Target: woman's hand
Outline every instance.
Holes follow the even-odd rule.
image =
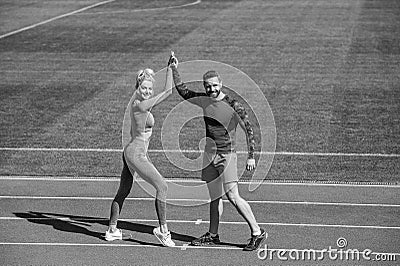
[[[168,67],[169,67],[173,66],[177,68],[178,66],[178,60],[175,56],[173,51],[171,51],[171,53],[170,57],[168,61]]]

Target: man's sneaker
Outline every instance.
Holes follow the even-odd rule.
[[[117,229],[113,232],[110,231],[110,229],[108,229],[105,234],[105,240],[109,241],[118,240],[122,240],[122,235],[123,237],[122,231],[121,229]]]
[[[162,233],[160,227],[156,227],[155,229],[154,227],[153,233],[161,243],[165,246],[170,247],[174,247],[175,245],[171,238],[171,234],[169,230],[167,233]]]
[[[246,251],[250,251],[257,250],[265,239],[267,238],[267,234],[264,229],[261,228],[261,234],[256,236],[252,236],[249,242],[244,248],[243,250]]]
[[[220,244],[220,241],[218,233],[215,237],[211,236],[210,232],[208,232],[206,233],[200,237],[196,239],[194,239],[191,243],[191,245],[196,246],[200,246],[216,244]]]

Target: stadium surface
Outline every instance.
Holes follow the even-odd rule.
[[[395,0],[314,1],[304,0],[249,0],[202,0],[134,1],[122,0],[0,1],[0,167],[0,265],[397,265],[400,258],[399,192],[400,160],[400,125],[399,121],[400,89],[400,2]],[[101,237],[107,228],[110,204],[118,186],[118,179],[121,169],[121,133],[125,110],[131,96],[135,72],[148,66],[162,74],[171,49],[182,63],[198,60],[209,60],[233,67],[248,75],[266,99],[265,106],[247,106],[253,119],[259,118],[258,108],[268,106],[273,114],[273,123],[266,125],[255,123],[256,138],[263,139],[260,127],[274,128],[277,136],[267,140],[274,142],[274,150],[256,150],[274,157],[269,168],[254,175],[245,172],[240,183],[240,194],[248,200],[258,221],[269,232],[263,248],[257,252],[245,252],[241,250],[249,237],[249,228],[226,199],[220,230],[222,244],[208,247],[191,247],[189,242],[208,230],[208,198],[198,171],[185,171],[168,160],[167,154],[177,154],[179,150],[164,149],[171,143],[163,143],[163,122],[181,100],[176,92],[153,111],[156,122],[149,153],[150,158],[170,184],[167,214],[176,248],[162,248],[152,234],[153,227],[157,225],[151,191],[139,178],[124,206],[120,227],[132,237],[121,241],[107,242]],[[197,118],[183,123],[179,136],[179,147],[189,159],[198,159],[200,142],[205,132]],[[225,73],[225,81],[238,85],[229,88],[233,94],[240,91],[241,100],[251,103],[253,92],[240,87],[242,80],[235,74]],[[359,259],[328,256],[329,249],[359,251]],[[239,149],[239,168],[243,169],[245,150]],[[323,259],[313,258],[312,251],[325,250]],[[253,192],[248,188],[251,180],[262,183]],[[199,187],[198,194],[191,193],[189,187]],[[187,71],[195,76],[203,74]]]

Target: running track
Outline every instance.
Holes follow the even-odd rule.
[[[206,231],[208,227],[208,207],[205,203],[206,195],[199,196],[196,204],[183,198],[175,191],[169,191],[168,219],[177,247],[172,249],[161,247],[151,233],[157,222],[152,199],[141,187],[142,181],[137,182],[123,208],[120,226],[128,233],[133,234],[130,239],[110,243],[103,240],[101,236],[106,229],[110,203],[118,186],[118,179],[88,178],[84,179],[63,177],[52,178],[44,177],[16,177],[2,176],[0,180],[1,187],[0,206],[1,241],[0,248],[4,265],[128,265],[242,265],[247,262],[253,265],[279,265],[283,262],[277,258],[260,260],[255,252],[242,252],[241,247],[247,240],[249,233],[247,226],[232,207],[226,202],[220,230],[221,240],[226,244],[207,248],[194,248],[186,245],[190,240]],[[247,192],[248,183],[240,183],[241,194],[249,201],[258,220],[269,233],[266,243],[269,249],[309,249],[322,250],[330,247],[339,249],[336,242],[340,238],[345,238],[348,244],[344,249],[372,250],[371,261],[361,259],[357,263],[340,259],[330,260],[327,253],[322,261],[307,260],[307,265],[352,265],[356,264],[375,265],[377,261],[372,261],[377,253],[394,253],[397,263],[400,259],[400,223],[399,186],[368,185],[296,184],[265,183],[254,192]],[[289,259],[284,265],[304,265],[305,261]],[[199,181],[179,181],[183,185],[200,185]],[[379,265],[396,265],[396,261],[390,261]],[[180,206],[189,204],[197,206]]]
[[[132,199],[126,201],[120,225],[126,232],[133,233],[130,240],[108,243],[101,239],[101,234],[106,230],[109,205],[118,185],[117,180],[95,179],[42,178],[22,177],[1,177],[0,206],[1,241],[0,246],[0,264],[5,265],[181,265],[279,265],[284,263],[276,258],[272,261],[258,259],[256,252],[246,253],[240,251],[240,245],[246,242],[248,235],[248,229],[236,212],[226,203],[220,234],[226,245],[208,248],[191,248],[184,245],[194,237],[202,234],[207,228],[208,210],[206,205],[199,205],[195,207],[183,207],[185,200],[174,201],[175,191],[170,191],[170,204],[168,216],[171,230],[175,232],[173,236],[178,246],[172,249],[163,248],[158,245],[151,233],[152,228],[155,224],[155,215],[152,201],[137,185],[131,194]],[[375,252],[386,252],[395,253],[397,262],[388,262],[387,265],[397,265],[399,260],[399,229],[399,186],[310,185],[306,184],[265,184],[253,193],[246,192],[246,184],[241,184],[242,195],[250,201],[258,220],[269,231],[268,248],[299,249],[322,249],[330,247],[337,248],[336,240],[344,236],[348,242],[347,248],[363,250],[367,248]],[[25,31],[67,16],[75,15],[93,7],[111,2],[110,0],[80,9],[0,36],[0,39]],[[375,265],[375,261],[346,262],[338,259],[333,261],[326,258],[322,261],[284,261],[285,265],[323,264],[330,265],[356,264]],[[190,4],[196,4],[202,1],[197,1]]]

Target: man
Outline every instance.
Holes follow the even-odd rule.
[[[193,104],[197,105],[202,108],[206,131],[206,143],[203,160],[202,180],[206,182],[211,199],[210,206],[210,221],[209,232],[191,242],[194,246],[216,244],[220,243],[218,232],[219,220],[223,210],[222,197],[225,194],[230,202],[234,205],[238,212],[247,222],[251,230],[251,239],[244,249],[246,251],[250,251],[258,249],[267,235],[264,229],[259,227],[250,206],[239,194],[238,188],[237,161],[237,157],[235,149],[235,134],[238,123],[246,133],[246,137],[248,149],[248,156],[246,168],[249,172],[255,168],[254,150],[255,144],[253,130],[245,109],[241,104],[221,91],[222,87],[222,82],[218,73],[212,70],[207,72],[203,75],[203,84],[205,89],[205,93],[201,93],[192,91],[187,88],[186,84],[181,81],[180,75],[177,69],[178,61],[172,52],[170,64],[176,89],[183,98]]]

